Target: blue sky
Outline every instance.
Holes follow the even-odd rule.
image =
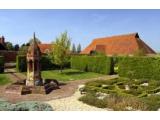
[[[68,33],[72,40],[72,43],[78,44],[79,42],[84,49],[94,38],[123,34],[138,32],[142,40],[143,40],[156,51],[160,51],[160,10],[0,10],[0,35],[5,35],[6,41],[10,41],[14,44],[19,44],[26,43],[32,36],[35,31],[37,37],[44,43],[49,43],[55,40],[58,35],[66,30],[68,31]]]

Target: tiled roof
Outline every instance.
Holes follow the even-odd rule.
[[[52,44],[38,44],[38,45],[40,49],[41,53],[46,53],[50,51],[51,51],[52,47]]]
[[[135,51],[142,49],[144,50],[145,54],[155,54],[156,52],[140,39],[138,33],[134,33],[130,34],[120,35],[108,37],[102,38],[98,38],[93,40],[91,44],[82,51],[81,54],[90,54],[91,51],[99,51],[105,53],[107,55],[115,55],[113,54],[120,55],[131,55],[135,53]]]

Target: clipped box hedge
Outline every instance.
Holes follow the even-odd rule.
[[[76,69],[78,69],[82,71],[94,72],[104,74],[111,74],[113,70],[112,63],[112,59],[111,57],[101,56],[72,56],[71,59],[71,68]]]
[[[119,64],[123,59],[124,58],[126,57],[124,56],[113,56],[113,65],[112,63],[113,69],[115,74],[117,74],[119,70]]]
[[[154,79],[159,80],[160,78],[160,57],[124,57],[119,63],[119,76],[124,77],[140,79]]]
[[[0,56],[0,73],[3,73],[4,71],[4,57],[2,56]]]

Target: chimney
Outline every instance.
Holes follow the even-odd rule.
[[[5,43],[5,39],[3,35],[0,39],[0,42],[3,46]]]

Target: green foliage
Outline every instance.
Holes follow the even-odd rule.
[[[6,46],[7,50],[13,50],[14,49],[12,43],[10,42],[6,42]]]
[[[105,103],[106,108],[110,108],[114,110],[128,110],[127,107],[131,107],[132,109],[130,110],[158,110],[160,107],[160,95],[159,97],[160,88],[159,86],[160,82],[156,80],[133,80],[122,78],[117,78],[119,79],[107,80],[101,80],[91,81],[86,83],[85,88],[86,95],[81,98],[81,101],[85,102],[85,103],[99,107],[99,99],[98,101],[95,95],[98,92],[109,94],[109,96],[100,101],[103,103],[101,104]],[[129,90],[127,90],[125,89],[125,85],[127,85],[129,86]],[[148,86],[143,86],[143,83],[148,83]],[[95,103],[88,99],[91,98],[95,101]]]
[[[90,55],[99,56],[106,56],[104,52],[95,51],[92,51],[91,50]]]
[[[76,48],[74,43],[72,46],[72,53],[76,53]]]
[[[146,105],[147,103],[147,110],[157,111],[160,107],[160,96],[158,95],[150,95],[152,96],[142,98],[142,102],[143,100]]]
[[[50,55],[51,55],[51,58],[53,58],[55,64],[59,65],[61,69],[61,73],[62,72],[62,68],[65,64],[69,62],[70,58],[69,54],[70,52],[70,38],[68,36],[67,32],[62,33],[57,39],[56,37],[56,42],[53,43],[53,47],[54,46],[52,51]]]
[[[16,104],[12,104],[8,102],[1,100],[0,103],[0,111],[53,111],[53,108],[49,105],[45,103],[31,101],[21,102]]]
[[[51,70],[59,68],[60,67],[52,63],[50,59],[47,55],[42,55],[44,56],[41,56],[40,62],[41,66],[41,70]],[[16,59],[16,68],[18,72],[26,72],[27,71],[27,67],[26,56],[22,55],[18,55]]]
[[[60,67],[52,63],[51,59],[46,55],[42,55],[44,56],[41,56],[41,61],[40,59],[41,66],[41,70],[52,70]]]
[[[19,50],[19,45],[17,44],[15,45],[14,46],[14,50],[17,51]]]
[[[111,74],[112,72],[112,58],[104,56],[72,56],[71,59],[71,68],[76,69],[78,69],[84,71],[94,72],[104,74]]]
[[[77,49],[77,53],[80,53],[81,51],[81,46],[82,45],[78,44]]]
[[[124,56],[115,56],[111,57],[113,58],[113,64],[112,65],[114,73],[118,73],[119,69],[119,62],[120,64],[121,60],[124,60],[122,59],[126,57]]]
[[[2,56],[0,56],[0,73],[3,73],[4,71],[4,57]]]
[[[18,52],[18,55],[26,55],[27,54],[28,46],[26,45],[22,45]]]
[[[22,55],[18,55],[16,58],[16,70],[19,72],[26,72],[27,70],[26,56]]]
[[[83,72],[78,70],[72,69],[64,69],[62,73],[59,72],[59,70],[50,70],[42,71],[42,77],[46,79],[53,79],[53,78],[60,81],[65,81],[80,80],[94,78],[100,77],[103,75],[101,74],[90,72]]]
[[[133,79],[133,78],[142,79],[154,79],[159,80],[160,78],[160,73],[159,75],[160,67],[160,57],[124,57],[119,64],[119,75],[123,77],[127,77]]]
[[[0,85],[5,85],[11,82],[11,81],[7,75],[5,74],[0,74]]]
[[[79,98],[79,100],[90,105],[95,106],[101,108],[106,108],[106,102],[103,100],[97,99],[95,95],[90,93],[87,94]]]
[[[80,98],[78,99],[81,101],[87,104],[95,106],[101,108],[108,108],[112,109],[116,111],[123,111],[132,110],[130,111],[137,110],[146,110],[147,108],[147,107],[144,103],[140,101],[141,100],[134,97],[127,97],[119,95],[115,95],[115,94],[108,96],[110,97],[106,97],[103,99],[98,99],[94,93],[87,93],[87,94],[83,96]],[[130,109],[127,108],[130,107]]]

